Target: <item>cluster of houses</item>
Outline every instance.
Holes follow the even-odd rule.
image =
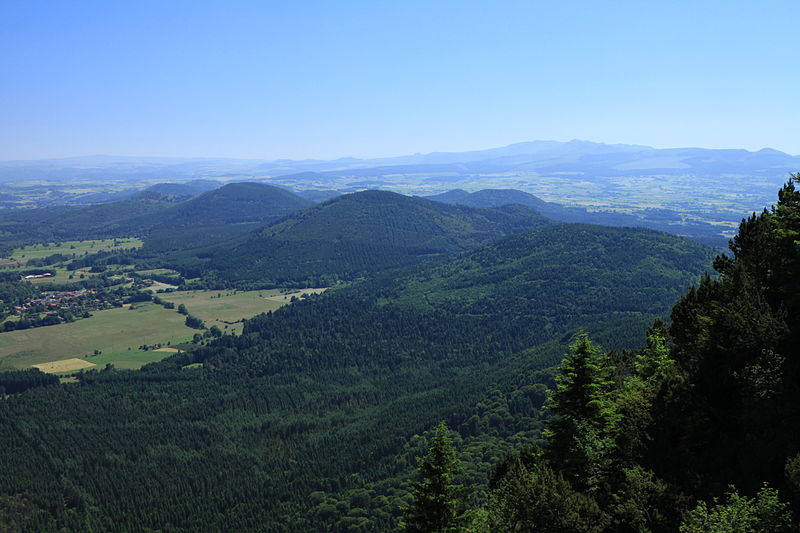
[[[68,311],[75,313],[119,307],[122,303],[122,299],[118,297],[118,301],[98,298],[96,289],[82,289],[80,290],[43,293],[39,296],[14,307],[14,313],[20,315],[35,312],[51,312]]]

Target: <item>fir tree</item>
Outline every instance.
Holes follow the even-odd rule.
[[[436,428],[432,446],[425,458],[418,458],[419,470],[422,480],[412,484],[413,502],[405,511],[401,528],[408,533],[455,533],[463,530],[460,525],[462,518],[461,513],[463,505],[463,487],[454,483],[454,478],[459,469],[459,463],[445,424],[443,420]]]
[[[548,408],[557,416],[548,425],[545,434],[548,440],[544,455],[552,466],[559,470],[573,486],[581,490],[596,488],[608,467],[607,463],[613,446],[613,428],[617,418],[610,393],[613,385],[611,378],[612,369],[604,364],[604,358],[595,344],[583,333],[571,347],[571,351],[561,364],[556,382],[556,388],[550,395]]]

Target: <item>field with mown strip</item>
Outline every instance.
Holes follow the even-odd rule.
[[[35,368],[37,368],[43,372],[56,374],[74,371],[92,367],[95,365],[82,359],[74,358],[73,358],[32,365]]]

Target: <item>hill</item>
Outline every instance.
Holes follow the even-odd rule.
[[[306,200],[284,189],[250,181],[230,184],[204,193],[178,206],[166,215],[170,225],[178,224],[183,226],[202,225],[233,224],[254,222],[259,223],[268,223],[313,205],[311,201]]]
[[[206,261],[202,268],[204,277],[239,286],[263,286],[290,282],[297,283],[328,284],[340,279],[352,279],[363,274],[414,263],[469,249],[505,235],[549,224],[549,220],[536,212],[521,206],[487,209],[478,209],[444,204],[384,191],[365,191],[341,196],[295,214],[239,241],[203,251],[198,257]]]
[[[444,309],[471,316],[490,316],[501,308],[504,315],[518,317],[527,315],[540,322],[543,330],[585,326],[595,319],[616,319],[628,313],[659,315],[689,287],[688,280],[696,280],[708,267],[713,256],[705,246],[668,234],[637,228],[615,228],[576,224],[557,224],[510,236],[438,265],[433,265],[416,274],[400,280],[391,295],[394,300],[421,308]]]
[[[163,219],[154,226],[145,240],[143,253],[154,254],[175,250],[186,251],[235,238],[248,233],[302,209],[312,206],[313,203],[283,189],[264,184],[249,182],[229,184],[197,196],[163,213]]]
[[[564,212],[586,213],[586,209],[570,209],[555,203],[545,201],[532,194],[513,189],[486,189],[471,193],[461,189],[455,189],[437,195],[427,196],[425,198],[435,201],[452,204],[456,204],[482,208],[495,207],[512,204],[523,205],[535,209],[543,214],[549,212],[558,215]],[[577,222],[574,220],[562,220],[553,218],[565,222]]]

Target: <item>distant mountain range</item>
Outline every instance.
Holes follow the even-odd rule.
[[[659,149],[640,145],[608,144],[575,140],[567,142],[545,141],[522,142],[499,148],[462,152],[439,152],[373,159],[344,158],[332,160],[250,160],[215,158],[169,158],[94,156],[28,161],[0,161],[0,181],[94,179],[115,180],[178,179],[236,176],[274,177],[313,172],[315,177],[330,175],[377,176],[392,173],[442,172],[471,173],[530,171],[545,173],[576,173],[589,176],[602,175],[675,174],[717,175],[726,173],[768,175],[781,174],[800,168],[800,157],[767,148],[761,150],[684,148]]]

